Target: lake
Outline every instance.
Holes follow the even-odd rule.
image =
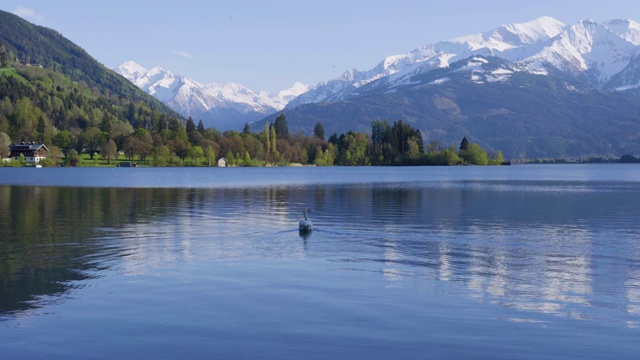
[[[237,168],[142,168],[120,169],[0,168],[0,346],[2,358],[91,359],[135,358],[139,359],[236,358],[259,359],[636,359],[640,350],[640,165],[530,165],[495,167]],[[297,227],[303,208],[310,208],[315,231],[300,235]]]

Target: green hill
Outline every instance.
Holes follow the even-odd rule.
[[[115,139],[121,139],[137,128],[164,127],[183,119],[170,109],[94,59],[82,49],[54,30],[32,24],[11,13],[0,11],[0,132],[5,132],[15,141],[41,141],[50,142],[57,132],[65,130],[77,135],[91,127],[99,127]]]

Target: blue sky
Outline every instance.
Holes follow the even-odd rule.
[[[625,18],[640,21],[640,3],[636,0],[529,0],[489,0],[441,1],[395,0],[391,1],[361,0],[241,0],[229,1],[109,0],[3,0],[0,9],[18,14],[31,22],[55,29],[82,47],[104,65],[114,67],[128,60],[133,60],[148,68],[159,66],[202,82],[237,82],[253,90],[280,91],[298,81],[309,84],[331,79],[352,68],[368,71],[386,56],[408,52],[420,46],[456,37],[489,30],[504,24],[529,21],[546,14],[570,25],[584,18],[600,22],[616,18]]]

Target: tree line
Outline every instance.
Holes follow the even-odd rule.
[[[104,164],[114,164],[122,153],[127,159],[149,166],[214,166],[217,159],[224,156],[227,166],[261,166],[298,164],[324,166],[336,165],[343,166],[391,165],[448,165],[471,164],[480,165],[499,164],[504,160],[500,151],[492,158],[477,144],[468,142],[465,137],[458,148],[452,145],[446,149],[434,141],[425,148],[420,132],[400,120],[390,124],[388,120],[373,120],[370,134],[351,132],[331,135],[327,140],[321,121],[316,124],[313,135],[309,136],[300,133],[290,134],[285,114],[280,114],[273,124],[267,122],[261,131],[253,131],[247,122],[242,132],[230,131],[221,132],[213,128],[205,128],[201,120],[197,125],[191,117],[183,124],[176,119],[154,122],[150,128],[139,127],[126,136],[115,136],[107,121],[76,134],[64,129],[53,135],[49,145],[50,155],[44,165],[60,165],[77,166],[81,161],[80,154],[86,153],[93,159],[98,152]],[[9,136],[5,134],[0,139],[0,144],[6,143]]]

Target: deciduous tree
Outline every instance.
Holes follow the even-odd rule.
[[[72,147],[74,142],[74,138],[72,134],[67,130],[63,130],[54,136],[53,140],[53,144],[61,149],[64,155],[65,159],[67,158],[68,154]]]
[[[470,143],[465,150],[460,151],[460,156],[467,164],[478,165],[488,165],[488,157],[486,153],[478,144],[474,143]]]
[[[0,132],[0,160],[4,158],[8,158],[10,154],[9,147],[10,143],[10,139],[8,135],[4,132]]]
[[[91,127],[84,132],[81,137],[82,144],[87,150],[91,159],[93,160],[95,154],[99,147],[104,144],[105,137],[103,133],[101,132],[99,128],[95,127]]]
[[[102,158],[107,160],[107,164],[111,164],[111,161],[115,161],[117,159],[118,155],[117,145],[113,139],[109,139],[101,148],[101,156]]]

